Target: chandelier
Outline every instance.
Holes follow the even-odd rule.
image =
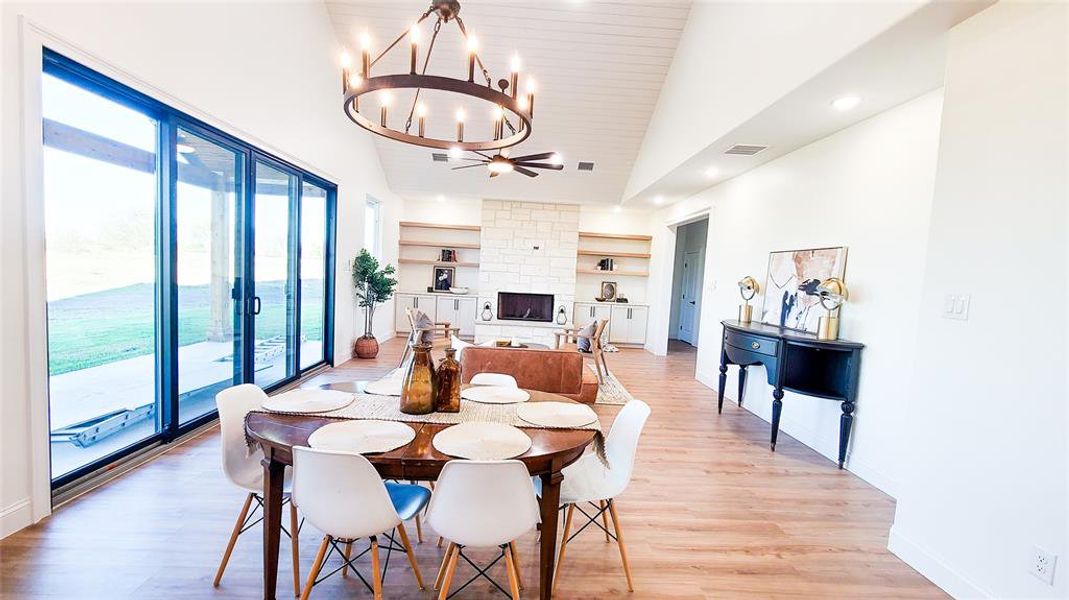
[[[459,14],[461,5],[455,0],[436,1],[405,31],[373,58],[370,38],[366,32],[362,35],[360,69],[355,71],[348,53],[342,54],[342,71],[343,109],[348,118],[364,129],[393,140],[419,146],[450,151],[452,158],[461,158],[466,150],[489,160],[507,156],[488,157],[483,151],[498,151],[512,147],[526,140],[531,134],[534,103],[534,82],[530,79],[522,96],[518,91],[520,64],[518,58],[513,57],[510,76],[494,82],[478,53],[478,41],[468,32]],[[493,124],[485,136],[465,136],[465,111],[461,107],[455,112],[455,136],[447,138],[428,136],[428,106],[419,100],[424,90],[436,90],[464,95],[488,103],[493,115]],[[430,74],[427,70],[435,44],[444,25],[455,23],[466,44],[467,54],[467,80]],[[375,74],[372,70],[383,58],[401,44],[407,36],[409,44],[409,73]],[[390,107],[394,90],[414,90],[413,102],[402,111],[403,125],[392,127]],[[421,63],[421,24],[433,16],[437,17]],[[378,110],[362,111],[370,101],[365,96],[378,91]],[[501,160],[496,160],[489,168],[506,168]]]

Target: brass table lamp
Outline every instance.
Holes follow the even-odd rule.
[[[839,323],[839,313],[842,305],[847,301],[849,296],[847,287],[843,281],[837,278],[830,278],[825,280],[816,288],[816,292],[820,299],[821,304],[828,314],[819,318],[818,325],[818,338],[822,340],[834,340],[838,339]]]
[[[752,318],[753,307],[748,303],[759,293],[760,287],[757,281],[751,276],[746,276],[737,283],[744,302],[739,308],[739,314],[738,321],[745,324],[751,322]]]

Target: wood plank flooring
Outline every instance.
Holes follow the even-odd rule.
[[[635,592],[629,595],[615,545],[607,544],[599,530],[589,528],[570,544],[557,596],[561,598],[946,598],[941,591],[886,550],[887,533],[893,517],[894,500],[782,433],[775,455],[767,450],[768,423],[728,403],[722,416],[715,413],[715,393],[693,379],[695,353],[689,346],[677,344],[666,359],[636,349],[608,355],[608,365],[633,395],[650,403],[653,411],[641,443],[632,487],[617,501],[635,577]],[[218,431],[214,429],[59,509],[53,516],[0,542],[0,599],[172,598],[197,599],[258,598],[261,592],[260,531],[258,526],[240,538],[219,589],[210,584],[244,495],[227,483],[221,471]],[[400,339],[385,342],[379,359],[348,363],[316,377],[312,383],[372,378],[394,367],[401,350]],[[387,598],[431,598],[437,595],[418,591],[404,556],[393,555],[383,587]],[[371,597],[357,578],[334,576],[312,590],[312,598]],[[518,551],[527,597],[536,597],[536,533],[522,538]],[[437,548],[434,535],[424,527],[424,542],[415,546],[424,580],[432,582],[445,549]],[[302,570],[307,574],[320,536],[308,526],[302,533]],[[287,598],[293,585],[286,542],[280,559],[279,598]],[[471,585],[458,598],[500,598],[487,582]],[[619,407],[599,406],[595,408],[608,428]],[[453,587],[467,580],[471,571],[460,567]],[[500,582],[507,587],[503,561],[494,570]],[[472,553],[489,558],[493,552]]]

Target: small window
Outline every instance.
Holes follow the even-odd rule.
[[[369,195],[366,200],[365,215],[364,247],[375,257],[381,259],[382,257],[382,237],[381,206],[380,202]]]

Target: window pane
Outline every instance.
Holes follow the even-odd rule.
[[[369,198],[366,202],[365,215],[365,222],[364,247],[373,255],[378,258],[381,258],[381,237],[380,214],[380,205],[378,201]]]
[[[258,313],[255,317],[254,382],[263,388],[294,375],[296,371],[295,356],[296,345],[295,296],[295,215],[290,212],[296,201],[297,177],[261,163],[256,163],[254,208],[255,220],[254,260],[256,309]]]
[[[326,230],[327,191],[317,186],[305,182],[302,189],[301,212],[301,321],[300,325],[301,339],[301,368],[304,369],[325,359],[324,338],[325,306]]]
[[[156,170],[157,122],[152,118],[47,74],[42,77],[44,149],[44,194],[48,336],[52,477],[59,477],[158,432],[159,413],[156,401],[156,212],[158,204]]]
[[[240,269],[240,214],[238,209],[243,179],[242,154],[181,129],[178,133],[177,242],[179,345],[178,358],[179,412],[182,423],[215,410],[215,395],[222,389],[241,382],[241,323],[237,290],[235,286]]]

